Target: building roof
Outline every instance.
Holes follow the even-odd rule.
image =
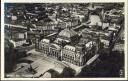
[[[48,39],[44,39],[40,41],[47,43],[50,43],[50,40]]]
[[[64,41],[68,43],[69,42],[70,42],[67,38],[63,37],[64,38],[60,37],[62,38],[58,38],[57,37],[56,42],[63,42],[61,41],[65,42]]]
[[[58,45],[53,43],[52,42],[51,47],[56,49],[59,50],[62,48]]]
[[[70,38],[78,34],[75,32],[75,31],[67,29],[62,30],[59,34],[59,36]]]
[[[11,40],[9,40],[9,44],[10,42],[15,48],[16,46],[15,41]]]
[[[92,47],[93,43],[93,41],[91,41],[87,43],[86,46],[87,47]]]

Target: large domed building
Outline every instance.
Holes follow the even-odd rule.
[[[67,29],[62,30],[59,34],[59,36],[61,36],[70,38],[77,35],[77,33],[75,31]]]
[[[97,45],[96,47],[97,43],[95,41],[89,40],[83,42],[83,41],[81,42],[80,40],[81,38],[74,30],[67,28],[63,30],[58,34],[58,35],[56,39],[53,41],[52,41],[49,39],[42,39],[39,44],[39,50],[45,54],[49,57],[51,57],[57,59],[61,61],[65,61],[66,62],[71,63],[78,66],[83,66],[87,61],[89,59],[96,54],[97,50],[96,49]],[[84,37],[83,39],[85,40]]]
[[[68,44],[71,43],[69,44],[73,43],[76,43],[77,42],[79,37],[77,33],[78,32],[76,32],[73,30],[67,29],[67,28],[63,30],[58,34],[57,40],[56,38],[55,42],[59,44],[62,43],[60,44],[64,43]]]

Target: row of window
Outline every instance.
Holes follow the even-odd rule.
[[[46,47],[43,47],[43,46],[39,49],[42,50],[47,54],[50,54],[54,56],[55,54],[55,57],[58,57],[58,53],[59,55],[58,51],[55,50],[51,48],[50,49]]]
[[[62,60],[64,60],[68,62],[73,63],[73,64],[81,66],[84,62],[84,61],[83,59],[81,64],[80,58],[81,59],[85,58],[83,57],[76,57],[74,56],[75,52],[74,55],[72,51],[72,54],[70,54],[71,52],[70,53],[67,49],[67,51],[63,51],[62,53],[63,57],[62,55]],[[42,52],[48,55],[53,57],[58,58],[61,56],[61,52],[57,50],[47,47],[44,46],[46,45],[42,46],[41,45],[40,50],[42,50]],[[69,53],[70,55],[68,55]]]
[[[73,60],[74,60],[74,56],[70,56],[66,54],[63,54],[63,57],[66,58]]]
[[[81,66],[85,63],[83,62],[77,61],[66,58],[63,58],[63,60],[71,63],[76,65]]]
[[[64,49],[63,52],[66,53],[67,53],[71,56],[72,56],[76,53],[73,51],[72,51]]]
[[[53,56],[58,58],[59,57],[58,53],[53,54],[55,53],[47,53],[51,56]]]
[[[75,51],[75,49],[73,49],[65,47],[64,49],[68,51],[70,50],[71,51]]]
[[[66,58],[71,60],[78,61],[79,63],[80,59],[83,59],[83,57],[79,57],[78,59],[78,57],[70,56],[66,54],[62,54],[64,55],[61,57]]]
[[[79,52],[77,55],[76,52],[74,52],[67,50],[63,50],[63,53],[68,54],[70,56],[74,56],[78,58],[80,58]]]

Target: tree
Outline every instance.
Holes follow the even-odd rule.
[[[60,74],[56,71],[52,69],[51,69],[46,72],[50,72],[51,74],[52,79],[53,78],[57,78],[60,77]]]
[[[14,64],[15,60],[14,51],[14,47],[12,43],[7,39],[5,39],[5,72],[7,73],[12,71],[13,69]]]
[[[76,72],[75,73],[75,69],[74,71],[73,69],[69,67],[65,67],[63,70],[62,75],[61,73],[60,77],[69,78],[74,77]]]

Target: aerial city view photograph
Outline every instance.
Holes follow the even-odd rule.
[[[125,40],[124,33],[125,27],[124,19],[125,21],[124,14],[125,11],[123,2],[114,3],[97,3],[92,2],[88,3],[4,3],[4,77],[7,78],[96,78],[100,77],[105,78],[125,78],[125,57],[124,46]]]

